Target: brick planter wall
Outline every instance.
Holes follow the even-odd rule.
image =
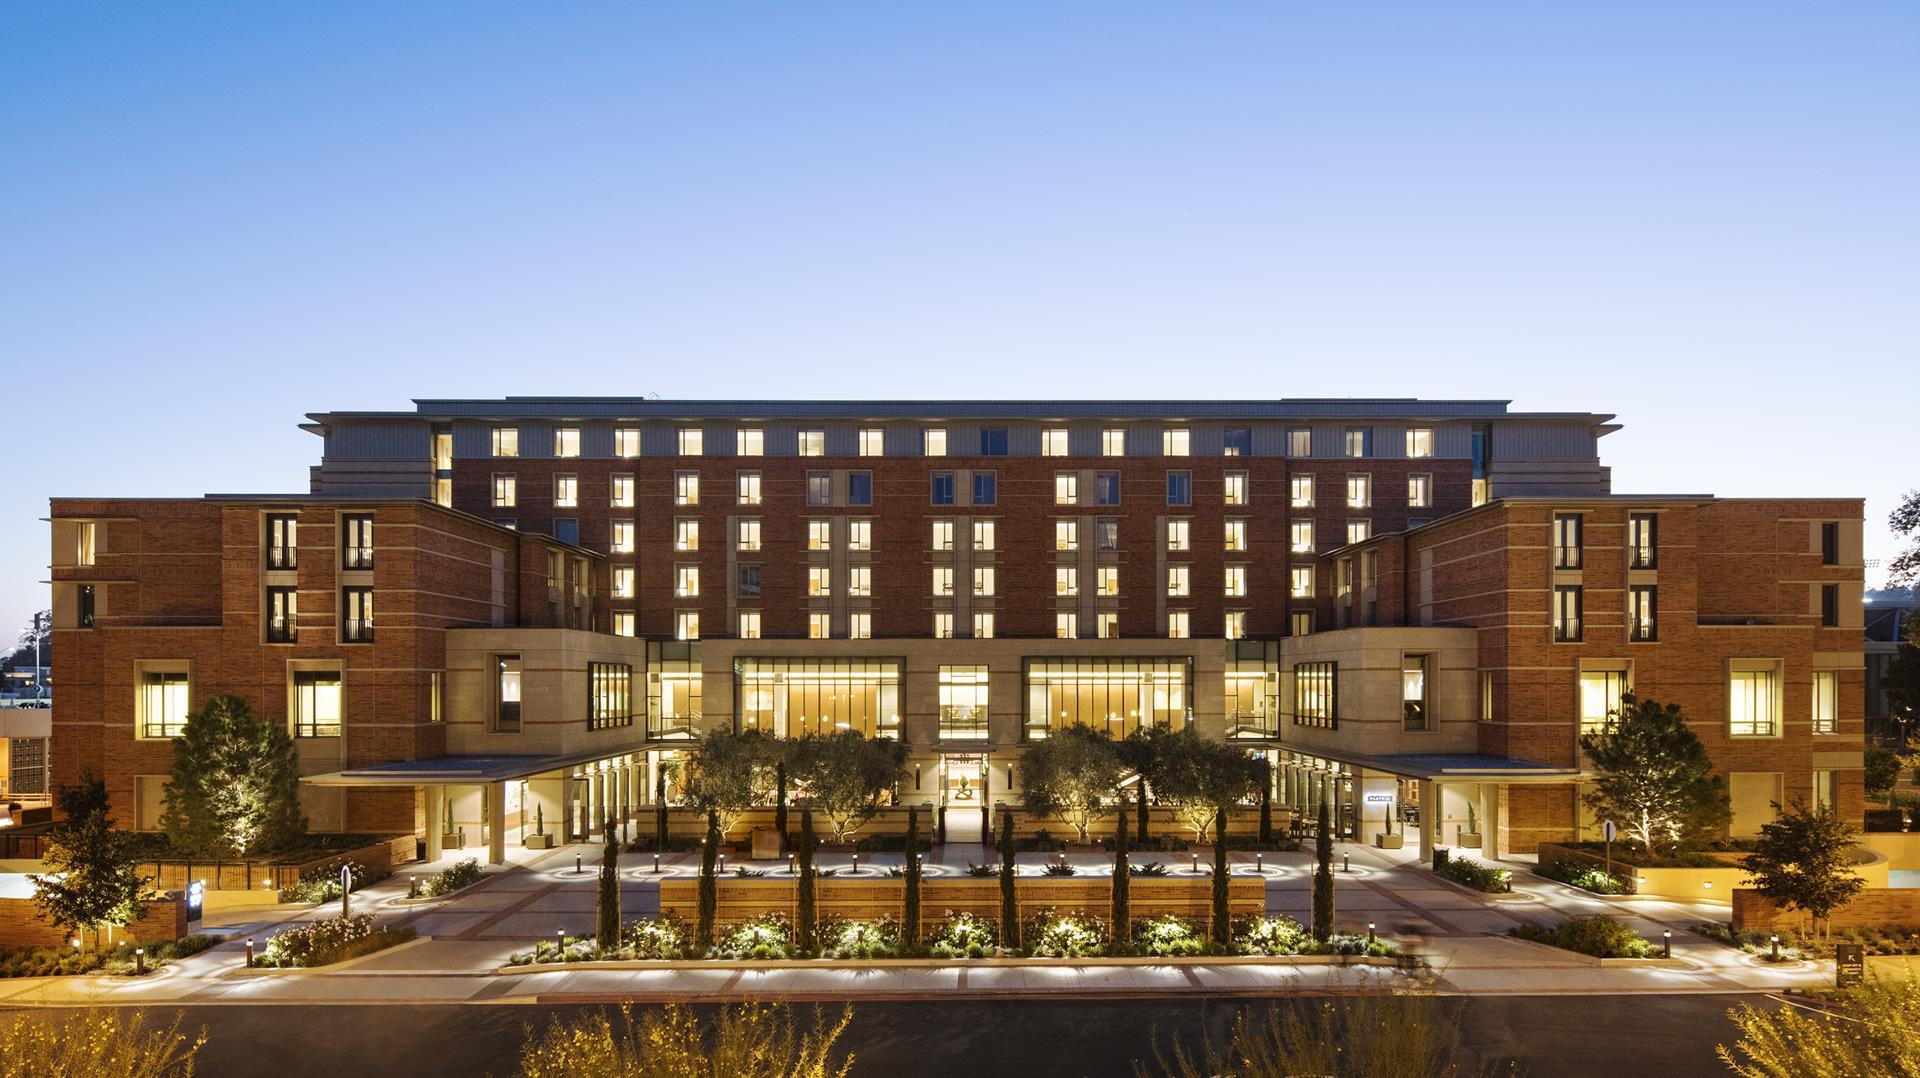
[[[34,900],[27,898],[0,900],[0,946],[65,946],[71,938],[68,932],[46,920]],[[104,941],[117,942],[130,940],[141,945],[176,940],[187,934],[187,913],[184,895],[170,893],[146,904],[147,916],[103,937]]]
[[[1864,890],[1851,902],[1834,913],[1830,925],[1835,928],[1872,928],[1920,926],[1920,888],[1870,888]],[[1809,925],[1808,917],[1804,912],[1783,910],[1756,890],[1742,888],[1732,891],[1732,920],[1736,929],[1769,932],[1781,929],[1805,930]]]
[[[237,861],[188,861],[184,860],[144,861],[139,866],[143,873],[152,877],[156,886],[168,889],[184,889],[192,879],[205,880],[208,890],[275,890],[291,886],[306,873],[352,860],[376,872],[388,872],[415,859],[416,841],[411,834],[375,841],[363,846],[296,863],[265,860]]]

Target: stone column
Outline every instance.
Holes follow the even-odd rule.
[[[486,788],[489,840],[489,864],[500,865],[505,863],[506,816],[505,807],[505,782],[496,781],[488,784]]]
[[[1504,845],[1502,841],[1503,821],[1500,814],[1502,784],[1491,782],[1482,782],[1479,789],[1480,803],[1478,824],[1482,835],[1482,856],[1489,860],[1497,860],[1505,854]]]
[[[1441,785],[1432,779],[1420,779],[1419,783],[1420,803],[1420,826],[1419,849],[1422,862],[1431,864],[1440,826],[1441,803]]]
[[[425,786],[426,844],[426,861],[431,862],[439,860],[444,854],[442,839],[445,815],[446,788],[436,784]]]

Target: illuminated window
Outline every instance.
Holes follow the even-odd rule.
[[[1171,597],[1184,597],[1190,595],[1190,567],[1186,565],[1173,565],[1167,567],[1167,585],[1166,594]]]
[[[1247,593],[1247,568],[1243,565],[1230,565],[1225,567],[1224,595],[1228,597],[1244,597]]]
[[[698,640],[700,636],[700,617],[698,611],[676,611],[675,618],[675,639],[684,641],[693,640]]]
[[[989,672],[987,666],[940,666],[938,674],[940,717],[939,736],[943,739],[963,739],[984,740],[988,735]]]
[[[554,479],[554,506],[558,508],[567,508],[576,507],[578,503],[578,480],[576,475],[556,475]]]
[[[735,661],[735,719],[738,728],[789,739],[851,731],[867,738],[898,738],[904,673],[899,660],[786,658],[742,658]]]
[[[1368,508],[1371,503],[1371,489],[1370,476],[1364,475],[1349,475],[1347,479],[1347,507],[1352,508]]]
[[[632,474],[616,474],[611,476],[610,491],[610,502],[613,507],[630,508],[635,505],[635,482]]]
[[[871,567],[866,565],[856,565],[848,567],[848,595],[854,597],[871,597]]]
[[[518,429],[514,427],[497,427],[492,429],[492,455],[497,458],[518,457]]]
[[[973,616],[973,638],[978,639],[993,639],[995,634],[995,615],[991,612],[976,612]]]
[[[610,552],[617,554],[632,554],[635,548],[635,532],[634,523],[630,520],[613,521],[611,527]]]
[[[1224,622],[1224,638],[1231,640],[1243,639],[1246,633],[1245,626],[1246,611],[1226,611]]]
[[[1412,508],[1424,508],[1431,506],[1431,494],[1432,476],[1425,474],[1416,474],[1408,476],[1408,505]]]
[[[931,457],[938,457],[947,455],[947,432],[945,428],[931,427],[924,430],[924,455]]]
[[[510,474],[494,474],[492,484],[492,505],[496,508],[513,507],[516,503],[516,477]]]
[[[1102,431],[1101,443],[1102,447],[1102,456],[1109,457],[1120,457],[1125,456],[1125,432],[1123,428],[1107,428]]]
[[[630,611],[616,611],[611,614],[613,635],[627,637],[632,637],[636,635],[635,615]]]
[[[1165,541],[1167,550],[1184,552],[1190,549],[1190,524],[1189,520],[1166,520],[1166,534]]]
[[[882,456],[884,452],[884,430],[880,428],[864,428],[858,431],[858,455],[864,457]]]
[[[276,586],[266,588],[266,614],[265,637],[268,643],[296,643],[298,626],[298,595],[296,587]],[[82,628],[89,627],[91,619],[90,612],[83,609],[79,621]],[[92,586],[85,586],[81,592],[81,599],[88,600]]]
[[[1409,731],[1422,731],[1430,729],[1428,690],[1428,676],[1429,656],[1422,654],[1403,655],[1402,664],[1402,711],[1403,729]]]
[[[1287,456],[1301,458],[1311,457],[1312,453],[1311,438],[1311,429],[1295,428],[1286,431],[1287,445]]]
[[[1579,514],[1556,514],[1553,518],[1553,564],[1556,569],[1579,569],[1582,565],[1582,547],[1583,517]]]
[[[847,546],[850,551],[867,552],[872,550],[872,521],[865,519],[851,519],[847,522],[848,534]]]
[[[826,519],[814,518],[807,521],[807,549],[814,551],[823,551],[831,549],[831,522]]]
[[[1290,505],[1295,508],[1311,508],[1314,504],[1314,489],[1313,476],[1293,476],[1290,480]]]
[[[1490,498],[1490,480],[1476,476],[1471,482],[1471,505],[1476,507],[1486,503]]]
[[[949,551],[953,550],[955,545],[955,522],[951,520],[942,520],[938,519],[931,522],[932,534],[931,539],[932,549],[936,550]]]
[[[1231,506],[1243,506],[1248,504],[1248,477],[1246,472],[1227,472],[1224,476],[1224,504]]]
[[[1344,434],[1344,445],[1345,455],[1352,458],[1363,458],[1372,456],[1372,432],[1370,428],[1347,428]]]
[[[700,593],[699,567],[691,565],[676,565],[675,570],[675,596],[680,597],[697,597]]]
[[[1822,735],[1838,734],[1837,674],[1831,671],[1817,671],[1813,673],[1812,694],[1812,733]]]
[[[1297,663],[1294,668],[1295,707],[1293,720],[1296,725],[1332,729],[1337,727],[1337,663],[1331,662]]]
[[[663,660],[648,664],[647,737],[651,739],[688,739],[699,736],[700,721],[702,714],[702,678],[698,660]]]
[[[1163,439],[1162,452],[1164,456],[1190,456],[1190,437],[1188,428],[1170,428],[1163,431]]]
[[[872,615],[868,612],[853,612],[848,615],[848,639],[870,639],[872,634]]]
[[[1625,664],[1583,664],[1578,676],[1579,732],[1591,733],[1601,731],[1620,714],[1623,696],[1631,691],[1631,667]]]
[[[932,571],[932,594],[936,596],[950,596],[954,594],[955,578],[955,569],[951,566],[933,566]]]
[[[808,614],[808,638],[817,640],[830,638],[831,633],[831,619],[830,614],[822,612],[816,612]]]
[[[611,573],[612,597],[618,599],[629,599],[634,596],[635,586],[635,570],[631,567],[615,567]]]
[[[812,597],[821,597],[830,596],[832,592],[830,568],[825,566],[810,566],[807,571],[807,594]]]
[[[1073,505],[1077,503],[1078,495],[1078,474],[1069,472],[1056,473],[1054,484],[1055,488],[1055,504],[1062,505]]]
[[[1185,639],[1190,638],[1190,612],[1184,610],[1168,611],[1167,618],[1167,636],[1171,639]]]
[[[1780,734],[1779,714],[1780,710],[1779,665],[1772,661],[1734,660],[1730,666],[1729,679],[1730,737],[1771,737]]]
[[[619,428],[614,431],[614,451],[616,457],[625,458],[632,458],[640,455],[640,430],[633,428]]]
[[[1097,630],[1099,639],[1119,639],[1119,624],[1117,612],[1104,611],[1097,614]]]
[[[1070,611],[1057,611],[1056,616],[1056,639],[1072,639],[1077,638],[1077,614]]]
[[[695,551],[699,549],[699,521],[690,519],[676,519],[675,524],[674,548],[678,551]]]
[[[1056,542],[1056,551],[1074,551],[1078,549],[1078,520],[1057,520],[1055,524]]]
[[[973,549],[979,551],[991,551],[995,549],[996,535],[996,522],[992,520],[975,520],[972,525],[973,537]]]
[[[1224,550],[1231,552],[1243,552],[1247,550],[1247,521],[1243,519],[1231,519],[1224,522]]]
[[[1480,679],[1480,722],[1492,722],[1494,718],[1496,693],[1495,686],[1495,677],[1492,671],[1482,671]]]
[[[952,639],[955,634],[954,615],[950,612],[936,612],[933,617],[933,637],[940,639]]]
[[[978,596],[991,596],[995,594],[995,569],[991,566],[976,566],[973,570],[973,595]]]
[[[1410,428],[1405,433],[1405,455],[1410,458],[1422,458],[1434,456],[1433,430],[1429,428]]]
[[[744,518],[739,520],[737,525],[738,529],[736,545],[738,550],[748,552],[761,550],[761,521],[757,518]]]
[[[587,727],[591,730],[632,726],[633,722],[632,679],[632,666],[624,663],[589,662],[588,669],[589,704]]]
[[[1050,732],[1083,723],[1119,739],[1142,727],[1176,730],[1188,726],[1192,696],[1191,661],[1183,658],[1101,658],[1027,659],[1025,666],[1026,701],[1024,720],[1027,739],[1043,738]]]
[[[825,455],[825,431],[818,429],[805,429],[797,432],[796,451],[799,456],[806,457],[820,457]]]
[[[697,505],[699,501],[699,474],[691,472],[677,472],[675,478],[675,504],[685,506]]]
[[[1354,519],[1347,522],[1347,543],[1353,543],[1363,542],[1371,537],[1371,524],[1369,519]]]
[[[1096,567],[1096,589],[1098,595],[1107,597],[1118,596],[1120,587],[1120,571],[1118,567],[1110,566]]]
[[[1657,567],[1657,514],[1647,513],[1636,513],[1629,516],[1628,537],[1629,569],[1649,570]]]
[[[347,587],[341,589],[341,608],[344,615],[339,628],[342,643],[357,644],[372,643],[374,638],[374,589],[370,587]]]
[[[738,505],[761,505],[761,475],[757,472],[738,472],[736,478],[736,497]]]
[[[1056,596],[1074,596],[1078,594],[1078,571],[1076,567],[1070,566],[1056,566]]]
[[[1657,585],[1631,585],[1628,590],[1628,607],[1629,639],[1634,642],[1651,642],[1657,640]]]
[[[1294,636],[1304,636],[1312,633],[1312,611],[1296,611],[1289,614],[1289,633]]]
[[[764,455],[764,430],[760,428],[737,428],[736,433],[736,455],[743,457],[758,457]]]
[[[677,453],[682,456],[703,456],[704,448],[703,430],[697,427],[682,427],[677,429]]]
[[[1042,456],[1068,456],[1068,430],[1064,428],[1050,428],[1042,431]]]
[[[1290,550],[1295,553],[1311,553],[1315,547],[1315,527],[1311,519],[1291,521],[1289,525],[1290,541]]]
[[[1315,571],[1312,566],[1292,566],[1290,570],[1290,595],[1294,598],[1310,598],[1314,595]]]
[[[139,675],[138,708],[140,738],[175,738],[183,733],[189,706],[189,675],[184,672],[164,672],[144,671]]]
[[[560,458],[573,458],[580,456],[580,430],[576,428],[555,428],[554,456]]]
[[[738,638],[743,639],[760,639],[762,634],[761,623],[761,612],[757,610],[741,610],[738,615]]]
[[[1582,587],[1575,585],[1560,585],[1553,588],[1553,639],[1557,642],[1579,642],[1583,637],[1583,600]]]

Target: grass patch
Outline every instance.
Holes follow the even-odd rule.
[[[1599,958],[1649,958],[1658,954],[1659,948],[1614,918],[1603,915],[1594,915],[1573,918],[1555,925],[1523,924],[1510,931],[1515,938],[1543,944]]]

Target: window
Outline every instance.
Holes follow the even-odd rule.
[[[831,549],[831,521],[821,518],[814,518],[807,521],[807,549],[811,551],[823,551]]]
[[[826,566],[810,566],[807,571],[807,595],[811,597],[825,597],[832,595],[831,578],[831,569]]]
[[[1125,430],[1121,428],[1107,428],[1102,430],[1102,456],[1109,457],[1121,457],[1125,455]]]
[[[1495,692],[1495,677],[1491,671],[1482,671],[1480,677],[1480,693],[1479,698],[1481,722],[1492,722],[1494,718]]]
[[[932,593],[936,596],[950,596],[954,594],[955,578],[955,568],[951,566],[933,566],[932,571]]]
[[[1413,474],[1408,477],[1407,499],[1409,508],[1424,508],[1431,506],[1432,476],[1427,474]]]
[[[1629,639],[1634,642],[1651,642],[1657,640],[1657,587],[1652,585],[1634,585],[1629,588],[1628,601]]]
[[[864,428],[858,431],[858,455],[864,457],[875,457],[884,455],[884,430],[880,428]]]
[[[855,565],[848,568],[848,587],[847,592],[849,596],[862,598],[871,596],[871,579],[872,567],[867,565]]]
[[[996,533],[996,522],[992,520],[976,520],[972,522],[973,542],[973,549],[980,551],[991,551],[995,549]]]
[[[574,458],[580,456],[580,428],[566,427],[554,429],[554,456],[558,458]]]
[[[1347,428],[1344,433],[1344,449],[1346,457],[1357,458],[1372,457],[1372,430],[1368,428]]]
[[[611,574],[611,581],[612,597],[616,599],[630,599],[634,597],[635,583],[635,568],[623,566],[612,569]]]
[[[342,568],[350,570],[364,570],[373,568],[373,517],[369,514],[352,514],[341,517],[342,535]]]
[[[578,476],[568,474],[554,476],[554,499],[553,503],[556,508],[571,508],[578,506]]]
[[[369,587],[349,587],[342,589],[342,600],[343,620],[341,624],[341,638],[343,643],[372,643],[374,630],[373,601],[373,589]]]
[[[293,674],[294,737],[341,737],[341,701],[342,685],[340,672],[303,672]]]
[[[1056,505],[1073,505],[1077,503],[1078,497],[1078,474],[1069,472],[1056,473],[1054,481],[1055,493],[1054,500]]]
[[[635,549],[635,530],[633,520],[621,520],[611,522],[610,537],[610,552],[616,554],[632,554]]]
[[[1368,508],[1371,504],[1371,484],[1369,475],[1349,475],[1346,480],[1347,488],[1346,504],[1350,508]]]
[[[738,638],[743,639],[760,639],[762,634],[761,621],[761,613],[757,610],[741,610],[738,615]]]
[[[1555,642],[1577,642],[1583,639],[1583,599],[1582,588],[1577,585],[1560,585],[1553,588],[1553,638]]]
[[[1064,428],[1050,428],[1042,431],[1042,455],[1053,457],[1067,456],[1069,452],[1069,443],[1068,430]]]
[[[1580,569],[1582,565],[1582,546],[1583,518],[1580,514],[1555,514],[1553,518],[1553,534],[1554,568],[1568,570]]]
[[[820,457],[825,455],[825,431],[818,429],[801,429],[796,434],[796,454],[803,457]]]
[[[522,693],[522,668],[519,654],[494,656],[494,718],[493,729],[497,732],[518,732],[520,728]]]
[[[1245,625],[1246,611],[1226,611],[1224,621],[1224,638],[1230,640],[1236,640],[1243,639],[1246,634]]]
[[[1171,597],[1184,597],[1190,595],[1190,567],[1186,565],[1173,565],[1167,567],[1167,587],[1166,594]]]
[[[1118,472],[1104,471],[1095,474],[1095,504],[1103,506],[1119,505],[1121,496],[1120,477]]]
[[[1099,639],[1116,639],[1120,637],[1117,612],[1105,611],[1097,613],[1097,633]]]
[[[1295,636],[1304,636],[1312,633],[1312,613],[1308,611],[1296,611],[1289,614],[1289,634]]]
[[[1190,624],[1190,612],[1183,610],[1168,611],[1167,618],[1167,638],[1172,639],[1186,639],[1191,637]]]
[[[297,568],[297,540],[298,518],[293,514],[270,514],[265,518],[266,538],[266,560],[267,568],[276,570]],[[90,561],[83,561],[79,564],[90,564]]]
[[[1820,527],[1821,549],[1821,565],[1839,565],[1839,524],[1835,522],[1823,522]]]
[[[80,584],[76,590],[76,625],[82,629],[90,629],[95,626],[96,616],[96,605],[95,586],[91,584]]]
[[[761,550],[761,521],[757,518],[743,518],[738,521],[737,528],[736,549],[746,553]]]
[[[1354,588],[1354,561],[1351,557],[1338,559],[1336,566],[1336,595],[1341,597],[1350,596]]]
[[[932,533],[931,540],[932,550],[951,551],[955,546],[955,521],[946,519],[932,521]]]
[[[737,567],[736,578],[736,593],[739,598],[750,599],[759,599],[762,595],[762,577],[761,566],[757,564],[742,564]]]
[[[1025,732],[1028,739],[1044,738],[1050,732],[1082,723],[1119,739],[1143,727],[1175,730],[1184,728],[1191,722],[1192,686],[1191,660],[1181,658],[1075,658],[1032,658],[1025,661]]]
[[[1295,508],[1309,508],[1314,506],[1314,491],[1313,476],[1293,476],[1290,480],[1290,505]]]
[[[1076,567],[1070,566],[1056,566],[1056,596],[1077,596],[1079,591],[1078,586],[1078,571]]]
[[[1243,506],[1248,504],[1248,476],[1246,472],[1231,471],[1225,473],[1223,479],[1223,504],[1230,506]]]
[[[700,582],[699,567],[694,565],[675,565],[675,596],[684,598],[697,597],[700,593]]]
[[[992,639],[995,635],[995,615],[991,612],[976,612],[973,616],[973,638],[978,639]]]
[[[824,612],[813,612],[808,614],[808,639],[820,640],[831,638],[831,614]]]
[[[1008,432],[1006,427],[990,427],[979,430],[979,453],[983,456],[1004,456],[1008,454]]]
[[[805,478],[805,503],[810,506],[826,506],[832,504],[832,492],[831,473],[824,471],[809,471]]]
[[[1347,540],[1348,544],[1363,542],[1371,537],[1371,525],[1369,519],[1353,519],[1348,521],[1347,528]]]
[[[757,472],[738,472],[736,478],[736,500],[739,505],[758,505],[762,504],[761,475]]]
[[[1111,566],[1096,567],[1096,584],[1097,594],[1104,597],[1112,597],[1119,595],[1120,577],[1119,567]]]
[[[972,476],[972,505],[977,506],[991,506],[997,504],[997,495],[996,474],[992,472],[974,472]]]
[[[612,474],[610,482],[610,506],[617,508],[632,508],[635,503],[635,484],[633,474]]]
[[[444,696],[443,673],[439,671],[431,671],[429,675],[429,722],[439,723],[444,721]]]
[[[743,457],[759,457],[764,455],[764,430],[760,428],[736,428],[736,455]]]
[[[1815,735],[1829,735],[1838,733],[1837,717],[1838,713],[1837,688],[1837,673],[1830,671],[1817,671],[1813,673],[1811,727]]]
[[[166,672],[144,671],[140,674],[138,707],[140,738],[173,738],[183,735],[189,704],[189,675],[184,672]]]
[[[631,726],[633,722],[632,693],[632,668],[628,663],[590,662],[588,666],[589,682],[589,709],[587,727],[591,730]]]
[[[1290,550],[1295,553],[1312,553],[1315,547],[1314,532],[1314,523],[1311,519],[1290,521],[1289,534]]]
[[[1244,597],[1247,593],[1247,567],[1243,565],[1230,565],[1225,567],[1223,594],[1228,597]]]
[[[1405,455],[1410,458],[1420,458],[1431,457],[1435,454],[1432,428],[1411,428],[1405,431]]]
[[[1078,551],[1078,521],[1067,519],[1055,521],[1056,545],[1056,551]]]
[[[947,455],[947,432],[945,428],[927,428],[924,432],[924,455],[931,457],[940,457]]]
[[[700,636],[700,614],[696,611],[682,610],[675,613],[675,639],[685,641],[698,640]]]
[[[872,616],[870,612],[853,612],[848,615],[848,639],[870,639],[872,634]]]
[[[1184,471],[1167,472],[1166,481],[1166,503],[1171,506],[1185,506],[1191,504],[1191,474]]]
[[[635,616],[632,611],[614,611],[611,616],[611,626],[613,635],[630,638],[636,636],[636,627]]]
[[[1311,662],[1296,664],[1294,668],[1295,696],[1294,724],[1298,725],[1331,729],[1337,728],[1337,662]]]
[[[1583,666],[1578,675],[1579,732],[1583,734],[1597,732],[1603,729],[1620,714],[1624,695],[1632,691],[1630,667],[1624,664],[1601,666]]]
[[[865,519],[849,519],[847,523],[847,549],[856,552],[869,552],[872,548],[872,521]]]
[[[933,637],[940,639],[951,639],[955,636],[954,617],[953,612],[935,612],[933,620]]]
[[[1822,584],[1820,588],[1820,624],[1824,627],[1834,627],[1839,625],[1839,584]]]
[[[1312,445],[1311,430],[1304,428],[1293,428],[1286,431],[1287,445],[1287,453],[1288,457],[1303,458],[1312,457]]]
[[[1095,521],[1096,533],[1096,550],[1100,552],[1116,552],[1120,549],[1118,520],[1113,518],[1100,518]]]
[[[995,594],[995,570],[993,566],[976,566],[973,570],[973,595],[978,596],[991,596]]]
[[[1057,611],[1055,635],[1056,639],[1074,639],[1078,637],[1077,624],[1077,614],[1070,611]]]
[[[297,639],[297,592],[294,587],[275,587],[266,588],[266,611],[265,640],[270,643],[295,643]]]
[[[1311,566],[1292,566],[1290,570],[1290,596],[1294,598],[1310,598],[1314,595],[1315,579],[1315,569]]]
[[[1230,427],[1224,429],[1222,438],[1223,456],[1245,456],[1252,454],[1252,428],[1242,427]]]
[[[640,430],[633,428],[619,428],[614,431],[614,453],[617,458],[634,458],[640,454]]]
[[[848,474],[847,504],[851,506],[871,506],[873,499],[873,484],[872,473],[867,471],[855,471]]]
[[[1243,519],[1230,519],[1224,522],[1223,533],[1223,549],[1229,552],[1244,552],[1248,549],[1247,540],[1247,521]]]
[[[1428,694],[1428,671],[1430,656],[1423,654],[1403,655],[1401,676],[1402,686],[1402,709],[1403,729],[1409,731],[1423,731],[1430,730]]]
[[[743,658],[735,661],[735,717],[737,729],[758,731],[776,738],[823,736],[848,731],[870,738],[898,738],[901,710],[902,664],[896,660],[785,658]]]
[[[1163,431],[1162,446],[1162,455],[1167,456],[1190,456],[1190,437],[1188,428],[1168,428]]]
[[[650,739],[674,738],[679,739],[697,737],[702,715],[702,678],[698,660],[665,660],[654,663],[656,670],[649,670],[646,736]]]
[[[699,501],[699,473],[682,471],[675,474],[675,504],[685,506],[697,505]]]
[[[1779,735],[1779,666],[1774,661],[1733,660],[1730,666],[1729,679],[1730,737],[1772,737]]]
[[[1647,513],[1630,514],[1628,528],[1629,568],[1649,570],[1657,567],[1657,514]]]
[[[955,492],[955,477],[953,472],[936,472],[931,475],[931,485],[930,502],[934,505],[956,505]]]
[[[1168,551],[1184,552],[1190,550],[1190,521],[1184,519],[1166,520],[1165,544]]]
[[[492,456],[499,458],[518,457],[518,429],[514,427],[497,427],[492,429]]]

